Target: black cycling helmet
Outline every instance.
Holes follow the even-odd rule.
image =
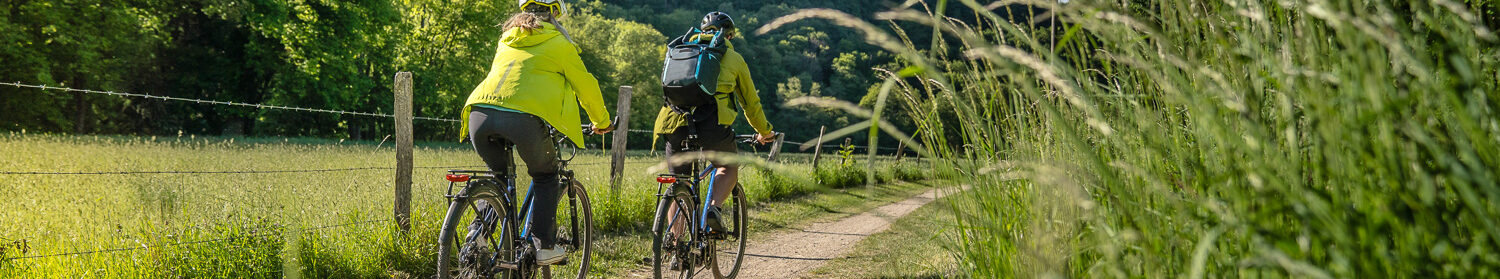
[[[707,14],[703,19],[699,28],[705,31],[714,30],[721,30],[724,35],[733,35],[736,31],[732,17],[727,13],[715,11]]]

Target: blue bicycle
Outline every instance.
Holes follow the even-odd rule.
[[[710,232],[706,221],[710,205],[708,198],[713,196],[711,184],[716,167],[701,157],[692,162],[692,176],[672,174],[659,174],[655,180],[660,183],[657,190],[658,204],[653,225],[653,257],[650,261],[653,268],[654,278],[694,278],[696,274],[711,272],[712,278],[727,279],[736,278],[744,258],[748,218],[746,209],[748,205],[742,185],[736,184],[729,198],[719,205],[721,221],[726,231]],[[739,135],[734,138],[741,143],[756,143],[755,135]],[[687,143],[690,147],[696,143],[690,139]],[[707,187],[708,194],[698,194]],[[775,137],[782,136],[778,132]]]

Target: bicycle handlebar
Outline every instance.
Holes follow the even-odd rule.
[[[754,143],[758,144],[759,143],[756,139],[757,134],[746,134],[744,135],[736,135],[735,139],[739,140],[739,142],[744,143]],[[776,132],[769,138],[774,140],[782,137],[785,134],[780,132]]]
[[[593,131],[594,124],[582,124],[581,126],[583,130],[584,136],[588,136],[597,135]],[[611,119],[611,125],[617,127],[618,123],[619,116],[616,116]]]

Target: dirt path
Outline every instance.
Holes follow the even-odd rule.
[[[759,278],[792,278],[801,277],[804,273],[822,265],[827,261],[840,257],[850,251],[856,243],[868,236],[888,229],[892,221],[908,214],[945,194],[936,188],[902,201],[888,204],[860,214],[825,223],[814,223],[799,231],[771,236],[753,240],[747,248],[745,262],[738,278],[754,279]]]
[[[947,194],[939,189],[933,189],[905,200],[884,205],[869,211],[829,222],[814,223],[796,231],[765,236],[752,239],[749,244],[739,278],[751,279],[762,278],[795,278],[847,253],[861,240],[868,236],[884,231],[890,227],[891,222],[908,214],[928,203]],[[626,275],[630,278],[650,278],[650,270],[639,270]]]

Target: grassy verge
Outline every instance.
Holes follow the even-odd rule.
[[[761,33],[798,19],[820,18],[857,29],[874,43],[901,56],[907,68],[889,74],[869,110],[851,109],[859,117],[881,118],[882,109],[902,112],[915,122],[924,146],[907,144],[942,158],[974,186],[972,194],[952,202],[960,236],[955,249],[970,276],[986,278],[1033,277],[1208,277],[1383,278],[1426,277],[1485,278],[1500,276],[1500,224],[1500,116],[1500,40],[1492,30],[1500,24],[1495,1],[1141,1],[1015,1],[933,0],[875,15],[899,24],[869,23],[832,10],[805,10],[762,27]]]
[[[956,224],[954,216],[948,212],[950,198],[946,197],[934,201],[893,222],[888,230],[870,236],[860,241],[848,255],[832,260],[803,277],[818,278],[953,278],[961,276],[956,258],[951,250],[957,232],[952,229]]]
[[[416,149],[412,234],[400,236],[387,220],[392,199],[390,164],[394,157],[389,145],[341,141],[174,137],[170,138],[66,136],[0,134],[0,171],[89,172],[186,170],[197,171],[244,171],[373,168],[331,172],[59,175],[0,174],[0,194],[8,198],[0,208],[0,278],[95,277],[223,277],[272,278],[295,274],[311,277],[367,278],[424,277],[431,275],[437,227],[446,208],[443,194],[449,185],[440,177],[448,168],[476,168],[482,164],[467,146],[447,144],[421,145]],[[578,154],[573,167],[593,197],[596,229],[608,238],[601,240],[599,272],[628,269],[646,239],[630,236],[647,229],[656,185],[648,175],[632,176],[613,194],[607,184],[608,158],[591,149]],[[818,185],[811,171],[781,171],[773,175],[749,169],[741,177],[750,201],[771,213],[786,204],[806,203],[828,205],[798,198],[806,195],[829,196],[829,189],[848,185]],[[626,174],[644,174],[661,159],[634,152],[627,163]],[[809,170],[811,165],[793,158],[780,169]],[[774,224],[785,223],[788,217],[765,216]],[[68,253],[74,254],[34,258],[19,258]],[[890,192],[874,191],[867,195],[882,195]],[[517,183],[527,185],[524,175]]]

